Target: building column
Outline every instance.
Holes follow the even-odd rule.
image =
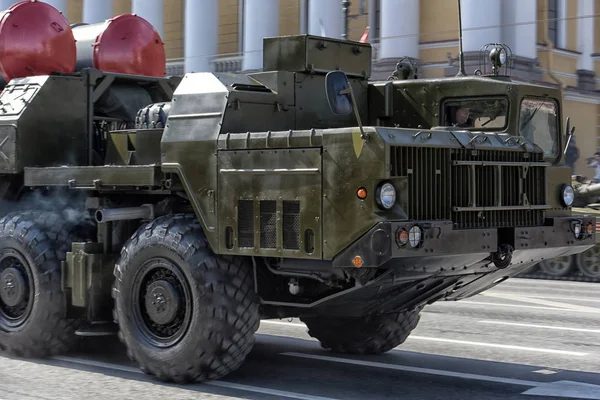
[[[578,50],[581,54],[578,60],[577,70],[578,80],[578,88],[585,90],[596,90],[593,53],[595,48],[594,37],[594,17],[589,17],[594,15],[594,0],[578,0],[578,16],[579,18],[577,22],[578,26]]]
[[[63,13],[66,19],[67,17],[67,0],[45,0],[43,1],[51,5],[58,10]],[[19,0],[16,0],[12,2],[13,4],[19,2]]]
[[[92,24],[102,22],[109,19],[113,16],[113,4],[112,0],[84,0],[83,3],[82,22],[85,23]]]
[[[419,58],[420,48],[419,44],[420,40],[420,15],[419,0],[381,0],[380,21],[380,38],[379,59],[398,58],[405,56]]]
[[[489,43],[497,43],[503,40],[501,27],[502,19],[502,11],[501,0],[461,0],[461,7],[462,36],[463,52],[463,58],[466,75],[473,75],[475,71],[484,67],[481,63],[479,53],[482,47]],[[452,58],[444,72],[445,76],[455,76],[459,69],[459,56],[457,53],[456,58]],[[492,69],[490,64],[485,66],[488,72]],[[520,0],[528,2],[536,2],[531,0]],[[458,18],[456,18],[456,26],[458,29]]]
[[[542,80],[542,71],[538,68],[537,53],[537,5],[535,1],[519,0],[501,0],[502,26],[503,24],[501,40],[497,40],[509,46],[512,51],[512,61],[510,75],[524,79]]]
[[[488,43],[496,43],[502,41],[501,32],[501,20],[502,12],[500,0],[462,0],[461,5],[461,11],[463,35],[463,50],[465,53],[474,52],[479,52],[482,46]],[[528,0],[520,0],[527,2],[535,3],[534,1]]]
[[[132,0],[132,13],[137,15],[145,19],[152,25],[162,38],[164,33],[164,21],[163,23],[164,7],[163,0]]]
[[[184,53],[185,61],[184,72],[212,72],[211,60],[217,55],[218,49],[218,38],[219,0],[185,0],[184,17]]]
[[[503,27],[502,38],[502,42],[510,47],[514,56],[522,57],[534,60],[537,56],[537,46],[536,42],[537,34],[537,5],[535,1],[517,0],[502,0],[502,23]]]
[[[371,25],[370,40],[376,39],[375,15],[379,14],[379,41],[378,48],[373,50],[375,59],[373,63],[371,80],[385,80],[393,73],[400,58],[405,57],[419,58],[420,54],[420,0],[380,0],[380,9],[376,10],[376,5],[371,5],[368,12],[373,14],[369,19]]]
[[[279,35],[279,0],[244,0],[243,47],[243,55],[242,70],[258,70],[263,68],[263,38],[275,36]]]
[[[342,5],[341,1],[335,0],[309,0],[308,13],[308,33],[312,35],[323,36],[337,39],[341,39],[343,24]]]

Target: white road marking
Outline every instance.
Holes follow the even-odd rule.
[[[527,395],[550,397],[560,397],[584,399],[593,399],[600,400],[600,386],[596,385],[579,382],[565,381],[558,381],[556,382],[540,384],[536,387],[523,392],[522,394]]]
[[[538,286],[552,287],[556,287],[563,290],[567,286],[575,286],[584,287],[589,289],[591,282],[587,282],[552,280],[544,280],[513,277],[502,283],[499,287],[492,288],[491,291],[498,291],[503,288],[507,288],[514,284],[519,285],[521,284],[532,287]]]
[[[483,296],[491,297],[527,303],[538,304],[536,305],[555,307],[558,309],[562,309],[571,311],[580,312],[600,314],[600,310],[596,307],[590,307],[559,302],[552,301],[540,299],[535,299],[537,298],[521,295],[508,294],[500,293],[482,293]]]
[[[333,398],[327,397],[309,395],[298,393],[247,385],[221,381],[207,381],[200,384],[201,385],[210,385],[225,388],[271,395],[276,396],[294,399],[305,400],[338,400]],[[142,371],[136,368],[116,364],[70,357],[58,356],[52,358],[59,361],[109,369],[132,373],[145,375]]]
[[[571,310],[553,307],[534,306],[526,305],[513,304],[499,303],[487,302],[471,301],[461,300],[455,303],[467,305],[478,305],[495,306],[513,308],[537,309],[541,309],[545,310],[565,312],[568,311],[573,311]],[[433,305],[442,304],[447,304],[451,302],[440,302]],[[585,313],[590,311],[577,311],[580,312]],[[594,311],[594,313],[598,313],[599,311]]]
[[[546,375],[549,375],[558,373],[558,371],[543,369],[541,370],[537,370],[532,372],[535,373]]]
[[[419,373],[442,376],[501,383],[514,385],[534,387],[538,386],[540,382],[521,380],[509,378],[505,378],[482,375],[441,370],[384,363],[344,358],[317,355],[292,352],[284,352],[279,355],[294,357],[318,360],[324,361],[370,367],[392,370]]]
[[[475,374],[415,367],[343,358],[291,352],[280,353],[280,355],[310,359],[362,366],[409,372],[482,381],[500,383],[511,385],[531,387],[532,388],[520,394],[528,395],[561,397],[592,399],[600,400],[600,386],[580,382],[564,381],[560,381],[548,383],[508,378],[497,377]]]
[[[442,342],[460,344],[465,344],[471,346],[477,346],[501,348],[507,349],[527,351],[546,353],[549,353],[578,356],[584,356],[589,353],[576,352],[561,350],[544,349],[540,348],[518,346],[510,345],[487,343],[440,338],[412,335],[408,337],[407,341],[414,340],[421,340]],[[261,320],[261,323],[267,323],[307,328],[306,325],[302,324],[283,321],[265,320]]]
[[[600,303],[600,298],[585,298],[581,297],[581,298],[569,296],[556,296],[542,295],[533,294],[526,296],[530,298],[540,299],[563,300],[572,301],[591,302],[596,303]],[[521,295],[520,293],[516,293],[506,292],[506,294],[517,295]]]
[[[477,321],[480,323],[491,324],[512,326],[527,327],[545,329],[570,331],[592,333],[600,333],[600,329],[593,329],[577,328],[557,326],[544,325],[517,323],[501,321],[487,320]]]
[[[306,328],[306,325],[302,323],[296,323],[284,321],[274,320],[261,320],[261,324],[264,323],[279,325],[283,325],[292,326],[302,327]]]
[[[407,340],[418,340],[433,341],[450,343],[461,344],[465,344],[471,346],[491,347],[536,352],[549,353],[578,356],[584,356],[589,353],[576,352],[560,350],[544,349],[540,348],[528,347],[517,346],[511,345],[497,344],[478,342],[450,339],[416,336],[410,335]]]

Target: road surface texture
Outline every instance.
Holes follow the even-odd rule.
[[[462,399],[600,399],[600,284],[518,279],[512,279],[476,297],[458,302],[436,304],[425,308],[419,325],[404,345],[382,356],[341,356],[323,350],[316,341],[307,335],[305,326],[297,321],[263,321],[258,333],[256,346],[241,369],[221,381],[181,386],[163,384],[141,373],[126,357],[123,349],[116,339],[94,340],[94,348],[84,354],[74,354],[47,360],[21,360],[0,356],[0,399],[151,399],[294,399],[317,400],[340,399]]]

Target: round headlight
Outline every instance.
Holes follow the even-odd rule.
[[[575,197],[574,188],[570,185],[566,184],[562,187],[562,191],[561,195],[564,206],[569,207],[573,204]]]
[[[506,53],[505,49],[501,49],[499,55],[499,60],[502,66],[506,61]]]
[[[384,183],[379,189],[377,198],[379,205],[386,209],[390,209],[394,204],[396,200],[396,191],[393,185],[389,183]]]
[[[411,246],[411,247],[416,248],[421,244],[422,236],[422,232],[420,228],[420,227],[415,225],[410,229],[409,234],[409,242]]]
[[[581,234],[582,227],[580,223],[576,223],[573,227],[573,231],[575,238],[579,238]]]

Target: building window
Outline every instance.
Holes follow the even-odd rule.
[[[558,47],[558,28],[559,24],[557,20],[559,17],[559,9],[558,11],[559,4],[559,0],[548,0],[548,8],[547,12],[548,24],[548,36],[549,40],[553,43],[555,48]]]

